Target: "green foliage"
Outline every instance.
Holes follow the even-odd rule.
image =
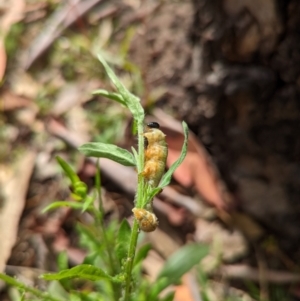
[[[74,278],[79,278],[88,280],[93,281],[101,280],[104,279],[109,280],[114,282],[118,282],[117,278],[112,277],[106,273],[101,269],[91,265],[81,264],[73,268],[61,271],[61,272],[54,274],[44,274],[40,277],[46,280],[58,280]]]
[[[99,55],[98,57],[105,69],[107,74],[117,89],[120,95],[123,99],[125,104],[132,114],[135,120],[142,122],[144,121],[144,111],[140,103],[140,100],[134,95],[129,92],[124,85],[120,82],[118,78],[111,69],[103,58]]]
[[[160,183],[159,186],[161,189],[168,185],[169,185],[170,182],[173,174],[174,172],[183,161],[186,156],[187,152],[188,138],[188,128],[187,124],[183,121],[182,123],[184,135],[184,141],[181,152],[180,157],[176,160],[165,174],[164,174]]]
[[[96,195],[90,195],[86,184],[80,180],[78,176],[71,166],[61,158],[57,156],[57,161],[63,170],[66,177],[70,180],[72,193],[74,201],[56,201],[49,205],[44,211],[66,206],[78,210],[85,211],[92,216],[93,223],[89,225],[78,224],[77,228],[79,233],[81,245],[87,250],[87,255],[82,264],[68,269],[68,262],[66,253],[60,253],[58,260],[59,273],[48,273],[41,276],[44,280],[51,281],[48,289],[51,295],[26,286],[13,278],[2,274],[0,278],[19,289],[43,300],[60,301],[64,300],[79,301],[115,301],[119,300],[128,301],[137,300],[154,301],[171,301],[175,295],[171,292],[160,299],[160,293],[170,285],[178,283],[183,275],[201,260],[208,253],[208,248],[202,245],[187,245],[171,256],[168,260],[154,283],[150,284],[142,275],[142,262],[147,256],[151,248],[148,243],[137,250],[137,243],[139,232],[139,225],[135,219],[132,229],[126,219],[118,226],[117,222],[103,223],[104,212],[101,195],[101,183],[100,168],[97,166],[96,183]],[[153,197],[164,187],[170,183],[172,175],[185,157],[187,152],[188,126],[183,121],[183,129],[185,138],[180,157],[162,178],[160,185],[154,189],[146,184],[141,173],[144,167],[144,111],[138,98],[127,90],[102,57],[98,57],[104,67],[108,76],[116,88],[117,92],[110,92],[103,90],[96,90],[94,93],[115,101],[129,110],[134,118],[134,127],[137,131],[138,143],[138,150],[133,148],[131,152],[111,144],[96,142],[84,144],[79,149],[84,155],[100,158],[107,158],[126,166],[135,166],[139,172],[137,192],[135,202],[136,208],[151,208]],[[93,284],[89,292],[81,291],[77,286],[84,281],[89,281]],[[99,208],[95,207],[94,201],[98,196]]]
[[[5,46],[6,52],[9,57],[13,57],[20,47],[20,38],[24,30],[24,26],[23,23],[19,22],[14,24],[10,27],[10,30],[6,38],[5,39]]]
[[[92,157],[103,158],[107,158],[119,163],[125,166],[133,166],[137,165],[132,154],[126,150],[116,146],[116,145],[107,144],[98,142],[94,142],[96,143],[88,143],[83,145],[79,147],[79,150],[87,156]]]
[[[159,293],[167,287],[172,284],[177,284],[183,275],[187,272],[194,266],[200,262],[208,253],[208,246],[203,245],[199,244],[190,244],[192,245],[187,245],[181,248],[168,259],[163,268],[159,274],[152,288],[149,296],[149,300],[156,300]]]
[[[43,292],[39,290],[28,286],[19,281],[14,278],[4,274],[0,274],[0,279],[4,281],[8,284],[13,286],[21,290],[29,293],[36,297],[41,298],[41,300],[50,301],[62,301],[62,299],[58,299],[53,297],[47,293]]]
[[[94,96],[95,95],[100,95],[110,99],[116,101],[121,104],[125,106],[126,106],[126,103],[122,97],[119,93],[109,92],[105,90],[101,89],[93,91]]]
[[[127,220],[124,219],[121,224],[118,234],[117,239],[116,253],[118,258],[121,263],[126,257],[129,245],[130,237],[131,233],[131,229],[129,224],[128,224]]]
[[[180,249],[169,258],[157,278],[158,282],[161,279],[166,278],[168,281],[168,285],[176,283],[179,279],[195,265],[201,261],[208,253],[209,250],[208,246],[200,244],[191,244],[185,246]]]
[[[150,244],[146,244],[140,248],[137,253],[135,257],[134,266],[138,265],[141,262],[146,258],[148,254],[151,249],[151,245]]]
[[[73,170],[68,163],[64,161],[61,157],[57,156],[56,159],[64,171],[66,176],[68,177],[71,182],[72,187],[73,191],[73,195],[75,199],[80,200],[85,199],[87,196],[87,186],[84,182],[80,181],[79,177],[77,175]]]
[[[76,210],[80,209],[83,210],[84,208],[84,204],[82,203],[78,203],[70,201],[57,201],[52,203],[43,209],[43,212],[46,212],[50,210],[56,209],[60,207],[69,207]],[[93,207],[89,206],[91,207],[86,208],[92,210],[93,210]]]

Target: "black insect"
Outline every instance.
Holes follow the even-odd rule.
[[[146,125],[150,128],[154,128],[159,129],[160,127],[159,123],[155,122],[151,122]]]

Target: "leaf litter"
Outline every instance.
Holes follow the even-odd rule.
[[[15,0],[7,12],[4,28],[7,36],[13,24],[25,20],[23,37],[17,36],[22,42],[15,58],[6,53],[2,36],[0,47],[0,77],[7,79],[1,90],[0,107],[0,116],[5,122],[4,127],[13,126],[17,133],[8,148],[16,150],[25,146],[28,150],[19,166],[18,178],[8,184],[4,182],[7,192],[6,216],[0,215],[0,223],[4,224],[1,241],[6,243],[1,250],[1,268],[8,271],[7,260],[15,258],[12,248],[16,240],[16,251],[18,246],[17,231],[20,221],[25,227],[19,235],[27,238],[35,234],[35,251],[24,250],[29,254],[40,254],[45,254],[53,249],[56,256],[59,251],[65,250],[71,262],[78,264],[83,260],[85,253],[80,247],[74,229],[75,222],[79,217],[76,213],[63,209],[51,214],[41,215],[41,209],[56,199],[70,200],[71,196],[66,183],[62,183],[61,174],[53,159],[55,155],[62,154],[75,165],[75,170],[90,182],[93,178],[87,162],[73,149],[92,140],[92,110],[86,113],[86,108],[104,100],[88,93],[96,88],[108,85],[102,77],[100,64],[93,69],[95,61],[91,60],[89,67],[85,65],[84,50],[92,45],[95,51],[100,45],[104,51],[113,53],[112,58],[120,69],[130,62],[128,53],[123,54],[116,50],[133,24],[138,27],[136,33],[141,36],[154,14],[160,14],[163,4],[128,6],[126,12],[123,6],[97,0],[56,2],[54,13],[46,2],[35,5],[19,0]],[[230,215],[232,199],[212,159],[198,139],[192,136],[189,143],[189,152],[183,165],[175,172],[173,185],[166,188],[154,201],[154,208],[161,216],[160,230],[145,237],[145,241],[152,241],[153,249],[145,262],[145,267],[150,279],[155,279],[165,259],[182,245],[191,240],[222,245],[222,252],[214,254],[213,263],[222,255],[224,261],[211,274],[258,281],[259,270],[245,268],[242,277],[238,265],[228,264],[247,256],[248,246],[241,232],[230,228],[236,221]],[[116,205],[107,207],[116,216],[120,215],[130,218],[131,205],[136,181],[136,171],[104,159],[100,162],[104,180],[103,184],[108,190],[104,196]],[[165,50],[170,40],[165,30],[165,40],[156,42],[155,47],[140,51],[142,71],[146,80],[145,95],[150,95],[146,84],[155,83],[162,92],[158,95],[163,96],[169,93],[165,86],[160,86],[163,77],[172,78],[184,64],[184,59],[177,60],[175,65],[169,64],[175,57],[170,56],[165,60],[166,67],[156,65],[151,68],[149,56],[156,55]],[[177,146],[182,144],[182,134],[177,121],[163,112],[153,111],[155,118],[164,126],[170,150],[168,161],[169,166],[178,158],[180,151]],[[196,285],[192,275],[188,274],[183,277],[183,286],[176,289],[177,300],[190,300]],[[269,281],[297,281],[297,275],[269,272]],[[62,54],[58,44],[66,48],[71,61],[57,59]],[[88,39],[73,38],[78,33],[93,38],[88,47],[85,43]],[[23,261],[33,269],[37,267],[36,259]],[[127,76],[126,81],[136,90],[143,90]],[[30,116],[17,117],[24,108],[31,111]],[[76,48],[77,58],[70,52],[77,41],[80,46]],[[252,224],[241,221],[241,216],[238,223],[250,229]],[[38,268],[48,270],[47,258]],[[117,29],[113,27],[116,20],[121,20]],[[2,169],[13,174],[11,166]],[[129,126],[130,120],[125,120],[123,127]],[[175,88],[171,92],[180,95],[180,91]],[[33,168],[44,169],[45,173],[40,173]],[[50,243],[43,243],[50,237],[54,240]],[[179,15],[189,10],[186,5]],[[87,216],[82,216],[83,221],[89,220]],[[261,236],[253,234],[256,241]],[[14,224],[8,230],[8,222]],[[98,27],[98,22],[103,19],[103,23]],[[103,127],[96,130],[106,130],[103,122]],[[173,18],[169,14],[168,23]],[[5,235],[10,238],[2,241]],[[184,21],[184,28],[189,25]],[[152,104],[146,99],[145,104]],[[5,140],[9,145],[12,140]],[[95,165],[95,160],[88,160]],[[174,5],[171,10],[177,10]],[[96,43],[102,37],[101,43]],[[16,155],[12,152],[9,157]]]

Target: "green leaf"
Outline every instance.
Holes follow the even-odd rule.
[[[148,186],[147,188],[150,190],[146,192],[146,202],[145,200],[144,204],[148,204],[155,196],[156,195],[161,192],[162,188],[160,187],[153,188]]]
[[[115,145],[102,143],[98,142],[92,142],[83,145],[79,147],[79,150],[87,156],[90,157],[107,158],[119,163],[125,166],[134,166],[136,165],[135,160],[132,154],[126,150]]]
[[[84,201],[82,211],[83,212],[87,211],[90,208],[92,208],[92,205],[94,201],[94,197],[90,196],[87,196]]]
[[[100,89],[93,91],[92,95],[100,95],[108,98],[118,102],[123,105],[127,107],[126,103],[122,97],[119,93],[110,92],[102,89]]]
[[[59,253],[57,260],[58,269],[60,270],[64,270],[68,268],[68,256],[66,251],[63,251]]]
[[[138,162],[138,154],[135,148],[133,147],[131,147],[132,152],[135,159],[135,162]]]
[[[159,288],[159,292],[166,287],[170,285],[178,282],[184,274],[190,270],[193,266],[197,264],[207,255],[209,250],[208,246],[200,244],[191,244],[185,246],[181,248],[171,256],[166,262],[164,266],[158,276],[156,281],[164,283]],[[164,282],[162,279],[168,280]]]
[[[97,281],[105,279],[111,281],[116,282],[115,278],[109,275],[101,269],[91,265],[82,264],[68,270],[64,270],[58,273],[52,274],[43,274],[40,278],[47,280],[58,280],[74,278],[79,278],[88,280],[93,281]]]
[[[159,293],[165,289],[166,287],[170,285],[169,281],[167,278],[163,277],[164,278],[157,279],[152,286],[150,292],[149,291],[148,301],[156,301],[158,298]]]
[[[187,124],[183,121],[182,124],[184,133],[184,137],[185,137],[181,152],[179,159],[176,160],[169,169],[164,175],[159,185],[160,188],[162,188],[168,185],[169,185],[170,181],[171,181],[172,175],[179,165],[181,164],[185,157],[187,153],[188,135],[188,128]]]
[[[55,209],[61,207],[69,207],[76,210],[80,209],[83,210],[84,208],[84,204],[79,202],[65,201],[57,201],[52,203],[42,210],[43,213],[47,212],[47,211]],[[91,207],[86,208],[89,210],[93,210],[93,207],[89,206]]]
[[[80,180],[76,173],[73,170],[68,163],[65,162],[61,157],[57,156],[56,155],[56,159],[57,161],[60,165],[64,171],[65,173],[71,181],[73,186],[75,183],[80,182]]]
[[[48,286],[47,289],[47,290],[51,296],[63,299],[63,300],[67,301],[71,300],[70,299],[69,293],[66,290],[65,286],[60,283],[61,282],[55,281],[51,281]],[[64,280],[67,281],[69,280]]]
[[[41,299],[41,300],[50,301],[62,301],[62,299],[58,299],[51,296],[47,293],[41,291],[32,287],[27,286],[21,282],[20,282],[14,278],[7,275],[3,274],[0,273],[0,279],[6,282],[6,283],[19,289],[27,292]]]
[[[77,198],[81,200],[85,198],[87,194],[88,188],[86,184],[87,183],[85,183],[81,181],[76,181],[78,182],[73,183],[74,196],[75,194]]]
[[[173,301],[174,300],[175,292],[173,291],[168,293],[167,294],[167,295],[159,301]]]
[[[120,226],[117,238],[117,241],[116,254],[121,263],[123,259],[125,259],[128,253],[129,245],[130,241],[131,229],[129,224],[127,220],[125,219],[124,218]]]
[[[98,55],[98,58],[104,67],[108,76],[115,86],[117,90],[122,97],[128,108],[131,112],[134,118],[140,122],[143,122],[144,118],[144,111],[142,106],[141,106],[139,98],[134,95],[128,91],[126,87],[120,82],[118,78],[113,71],[109,66],[101,55]]]
[[[146,258],[148,254],[152,247],[151,244],[146,244],[141,247],[140,248],[137,253],[134,260],[134,266],[138,265],[138,264]]]

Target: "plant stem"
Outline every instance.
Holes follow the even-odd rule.
[[[136,220],[134,220],[134,222],[131,234],[129,249],[126,263],[125,274],[126,281],[125,286],[124,301],[129,301],[130,299],[131,288],[132,276],[131,274],[134,260],[136,247],[138,238],[139,230],[139,226]]]
[[[144,127],[143,122],[139,122],[138,125],[138,154],[139,160],[137,168],[138,170],[138,184],[136,202],[135,206],[140,209],[143,203],[143,198],[145,191],[144,186],[144,180],[141,174],[144,168],[144,135],[143,137]]]
[[[99,211],[94,211],[96,218],[96,220],[102,233],[103,242],[106,247],[106,249],[109,261],[110,273],[111,275],[115,275],[117,270],[115,266],[114,261],[112,255],[112,248],[110,243],[108,240],[105,229],[103,220],[105,212],[104,212],[102,196],[101,189],[101,176],[100,165],[100,161],[98,158],[97,163],[97,170],[95,179],[97,192],[98,196],[99,206]],[[112,287],[114,296],[114,299],[117,301],[119,298],[119,293],[120,293],[118,284],[112,283]]]
[[[133,265],[136,249],[139,232],[139,225],[135,219],[132,228],[129,247],[127,259],[125,269],[125,284],[124,301],[130,301],[130,296],[132,284],[132,271]],[[137,193],[135,201],[135,207],[140,208],[143,202],[145,190],[144,180],[141,174],[144,168],[144,138],[143,133],[144,129],[143,120],[138,123],[138,157],[139,159],[137,163],[138,164],[137,168],[138,172],[138,182]]]

